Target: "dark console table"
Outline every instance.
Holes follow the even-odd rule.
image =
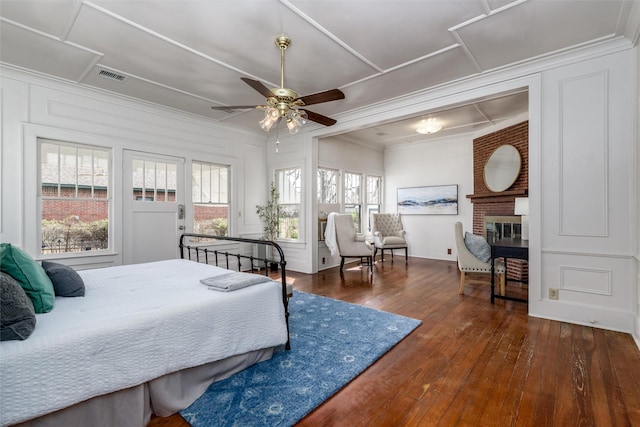
[[[523,240],[519,238],[504,238],[492,243],[491,244],[491,303],[493,304],[496,298],[527,303],[527,299],[518,298],[505,295],[496,295],[495,290],[495,277],[494,273],[495,267],[495,258],[504,258],[506,267],[507,258],[514,258],[526,260],[528,261],[528,240]],[[505,270],[505,281],[507,280]]]

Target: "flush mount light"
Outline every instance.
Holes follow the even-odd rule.
[[[430,118],[425,120],[421,120],[416,130],[419,134],[431,134],[437,132],[442,129],[442,125],[434,118]]]

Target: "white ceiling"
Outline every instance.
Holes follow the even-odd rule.
[[[638,19],[628,18],[640,14],[639,0],[222,0],[0,0],[0,61],[5,64],[54,76],[86,86],[95,87],[255,130],[262,114],[260,110],[244,110],[233,113],[211,110],[210,106],[262,104],[264,97],[240,80],[240,76],[260,80],[269,87],[280,86],[280,53],[273,40],[283,32],[293,40],[286,52],[285,86],[305,95],[334,88],[342,89],[347,99],[312,106],[312,111],[339,119],[341,113],[527,61],[624,36],[636,43]],[[468,131],[527,111],[526,94],[515,94],[439,113],[438,117],[447,123],[442,132]],[[348,136],[357,142],[360,138],[385,144],[411,141],[416,120],[363,130]],[[123,83],[99,76],[100,69],[127,76]]]

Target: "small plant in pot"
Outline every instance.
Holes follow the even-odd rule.
[[[278,206],[279,194],[276,186],[274,182],[271,182],[268,200],[265,205],[257,205],[256,207],[258,216],[264,224],[263,233],[263,239],[270,241],[274,241],[277,236],[279,223],[278,212]],[[270,265],[272,271],[277,271],[278,267],[278,262],[272,261]],[[270,251],[267,256],[271,256],[272,251]],[[270,246],[268,249],[272,249]]]

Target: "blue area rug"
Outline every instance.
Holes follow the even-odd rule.
[[[358,375],[422,323],[418,320],[320,296],[296,291],[289,304],[291,349],[277,348],[272,359],[257,364],[225,380],[215,383],[194,403],[180,413],[193,427],[256,426],[292,426]]]

